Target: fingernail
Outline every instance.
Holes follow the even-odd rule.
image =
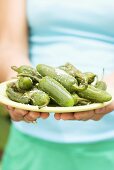
[[[37,124],[37,121],[32,121],[33,124]]]

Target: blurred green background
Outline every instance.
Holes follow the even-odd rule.
[[[6,145],[8,137],[10,125],[11,123],[9,115],[5,108],[1,105],[0,106],[0,168],[1,166],[1,159]],[[0,169],[1,170],[1,167]]]

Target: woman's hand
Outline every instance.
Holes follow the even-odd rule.
[[[49,117],[49,113],[34,112],[25,110],[23,110],[11,107],[12,106],[7,106],[7,109],[10,114],[12,120],[17,121],[24,121],[28,123],[32,123],[38,119],[39,118],[45,119]]]
[[[113,111],[114,109],[114,100],[111,104],[105,107],[99,109],[88,111],[79,112],[71,113],[55,113],[54,117],[55,117],[56,120],[61,120],[59,119],[66,120],[80,120],[84,121],[91,120],[97,121],[99,120],[105,115]],[[30,123],[35,121],[39,118],[45,119],[49,117],[49,113],[34,112],[25,110],[18,109],[8,106],[7,105],[7,109],[9,112],[12,120],[17,121],[24,121]]]
[[[114,111],[114,100],[112,103],[105,107],[99,109],[88,111],[79,112],[73,113],[55,113],[55,119],[60,120],[60,119],[65,120],[80,120],[84,121],[91,120],[97,121],[99,120],[107,114],[113,111]],[[112,73],[106,77],[105,76],[104,80],[106,83],[109,90],[107,90],[111,92],[110,93],[114,99],[114,77],[113,79],[114,75],[114,72]]]
[[[80,120],[84,121],[91,120],[97,121],[99,120],[105,115],[113,111],[114,109],[114,100],[112,103],[105,107],[99,109],[88,111],[79,112],[71,113],[55,113],[55,119],[60,120],[60,119],[65,120]]]

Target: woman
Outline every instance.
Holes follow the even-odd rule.
[[[50,0],[46,1],[42,0],[27,1],[23,0],[12,0],[5,2],[4,0],[0,0],[0,60],[1,82],[10,79],[14,74],[10,68],[11,65],[31,65],[35,66],[39,63],[42,63],[57,66],[65,63],[66,62],[71,62],[83,71],[92,71],[100,75],[103,67],[105,70],[106,78],[105,79],[108,85],[114,89],[114,82],[113,78],[114,74],[114,37],[114,25],[113,10],[114,4],[112,0],[106,1],[80,1],[74,0],[70,1]],[[46,113],[30,112],[23,110],[21,110],[7,106],[9,113],[14,121],[11,130],[10,137],[3,160],[3,170],[49,170],[53,169],[64,170],[84,170],[92,168],[94,170],[101,170],[114,169],[114,117],[114,101],[109,106],[99,109],[85,112],[73,113],[59,113],[54,115],[55,119],[54,119],[52,114]],[[29,122],[32,122],[37,119],[38,125],[35,125]],[[47,118],[45,121],[41,120]]]

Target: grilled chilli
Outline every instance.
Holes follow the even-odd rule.
[[[74,101],[72,95],[58,82],[52,78],[47,76],[45,77],[43,77],[42,80],[41,79],[38,85],[39,89],[40,89],[48,94],[55,102],[61,106],[66,107],[72,106],[74,105]]]
[[[7,86],[6,93],[9,98],[14,101],[19,102],[17,103],[30,104],[35,105],[40,107],[40,108],[48,105],[50,100],[49,96],[44,92],[35,88],[30,91],[28,91],[24,93],[19,92],[17,91],[15,82],[13,83],[9,83]]]
[[[101,103],[109,101],[113,98],[112,97],[109,93],[105,91],[94,87],[95,86],[89,85],[88,84],[88,88],[84,91],[82,92],[78,92],[78,95],[83,98],[91,100],[92,102]]]
[[[10,68],[18,73],[18,75],[16,76],[20,77],[18,76],[23,76],[26,77],[24,76],[29,77],[32,79],[34,80],[32,81],[37,81],[38,82],[41,77],[41,75],[37,72],[35,68],[30,67],[32,66],[25,65],[23,65],[19,67],[13,66]]]
[[[27,93],[30,98],[30,104],[37,106],[41,107],[40,108],[48,105],[50,101],[50,99],[48,95],[47,93],[46,95],[46,93],[42,91],[37,89],[38,88],[35,88],[33,89]]]
[[[26,93],[24,93],[24,94],[17,91],[16,90],[15,83],[9,83],[7,86],[6,93],[9,98],[14,101],[19,102],[17,103],[29,104],[30,100],[30,99]]]
[[[59,68],[65,71],[69,74],[76,78],[79,84],[85,85],[87,88],[87,85],[92,83],[94,80],[96,76],[95,74],[91,72],[87,72],[83,73],[70,63],[66,63],[65,65],[59,66]]]
[[[31,78],[29,77],[21,77],[23,76],[19,77],[16,83],[16,85],[19,91],[24,90],[31,90],[33,86],[33,82]]]
[[[69,107],[80,105],[87,105],[93,103],[101,103],[109,101],[112,99],[112,96],[106,91],[107,87],[106,83],[103,81],[94,81],[96,76],[98,79],[97,75],[91,72],[85,72],[83,73],[70,63],[66,63],[65,65],[57,67],[57,68],[42,64],[37,64],[36,69],[26,65],[23,65],[19,67],[14,66],[10,67],[15,71],[17,72],[17,80],[8,84],[6,89],[6,93],[9,99],[19,103],[34,105],[39,107],[40,108],[46,106],[53,106],[50,104],[54,102],[54,106]]]
[[[64,86],[69,92],[80,91],[82,91],[86,89],[86,86],[80,85],[82,86],[78,86],[78,82],[77,81],[74,77],[70,75],[66,72],[65,71],[58,68],[56,68],[46,65],[42,64],[38,64],[36,68],[40,75],[44,77],[47,76],[48,76],[54,79]]]
[[[97,81],[97,84],[96,82],[95,87],[99,89],[104,90],[106,91],[107,87],[106,83],[103,81]]]

